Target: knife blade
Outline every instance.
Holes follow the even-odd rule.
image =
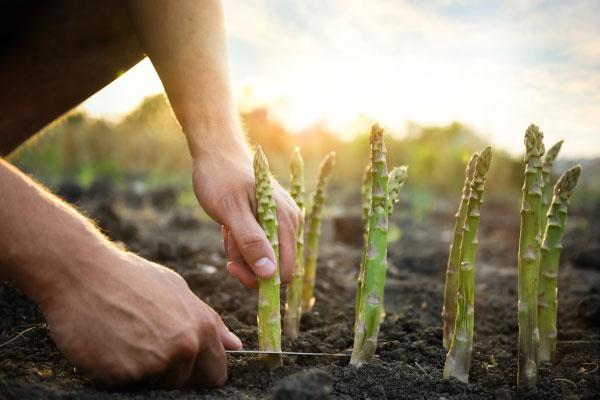
[[[282,352],[270,351],[248,350],[225,350],[225,353],[235,355],[273,355],[296,356],[316,356],[339,357],[344,357],[348,358],[351,357],[351,354],[337,353],[329,353],[295,352],[290,352],[286,351]]]

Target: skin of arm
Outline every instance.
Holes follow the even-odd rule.
[[[228,330],[215,312],[192,293],[183,279],[172,271],[117,248],[104,237],[91,222],[10,165],[0,160],[0,279],[9,281],[38,304],[48,323],[52,338],[68,360],[96,382],[109,387],[140,385],[153,387],[216,386],[224,384],[227,374],[224,348],[235,349],[242,347],[240,340]]]
[[[248,287],[257,287],[257,276],[268,277],[275,272],[275,254],[257,220],[252,156],[245,141],[233,100],[228,71],[223,12],[220,0],[195,1],[128,0],[128,6],[135,29],[163,83],[171,104],[186,136],[193,162],[193,185],[200,204],[213,219],[222,225],[223,238],[229,261],[227,270]],[[291,197],[278,183],[274,181],[274,194],[279,225],[281,278],[283,283],[290,282],[295,262],[295,239],[301,213]]]

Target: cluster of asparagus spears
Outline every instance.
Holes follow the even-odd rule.
[[[562,141],[557,143],[544,155],[543,133],[532,123],[525,132],[525,176],[523,188],[518,264],[518,312],[519,332],[518,355],[518,385],[529,388],[537,385],[539,363],[552,361],[556,350],[557,274],[569,200],[577,183],[581,170],[581,166],[575,166],[566,171],[558,180],[553,191],[550,185],[553,164],[562,145]]]
[[[283,322],[284,333],[291,338],[296,338],[299,333],[299,324],[302,313],[310,310],[314,303],[314,294],[315,275],[321,219],[326,185],[335,161],[335,152],[330,152],[321,163],[317,187],[313,195],[312,210],[308,219],[308,238],[306,263],[304,259],[304,165],[299,149],[295,148],[291,157],[290,166],[291,173],[290,194],[300,209],[303,217],[300,224],[297,237],[297,255],[294,273],[286,292],[285,316]],[[280,280],[279,275],[279,264],[277,260],[277,270],[273,277],[266,279],[259,279],[258,300],[258,330],[260,351],[281,352]],[[277,259],[279,258],[279,244],[277,234],[276,206],[273,197],[273,190],[268,162],[262,148],[258,146],[255,155],[254,164],[257,210],[257,218],[273,248]],[[281,366],[281,356],[270,354],[263,357],[267,364],[274,366]]]
[[[388,175],[386,161],[386,151],[383,139],[383,130],[377,125],[373,125],[371,135],[371,160],[363,187],[365,233],[365,246],[357,282],[355,337],[351,364],[358,366],[371,361],[376,348],[378,331],[383,312],[383,292],[387,267],[387,242],[388,220],[399,197],[399,193],[407,177],[408,168],[404,166],[394,168]],[[302,313],[310,310],[314,304],[314,288],[321,220],[326,185],[335,161],[335,153],[330,152],[321,163],[317,186],[312,198],[312,209],[308,217],[307,248],[304,248],[304,223],[300,224],[297,240],[297,256],[295,272],[286,292],[286,311],[283,322],[284,333],[291,338],[297,338],[299,331],[299,324]],[[259,280],[258,317],[259,351],[281,352],[281,322],[279,298],[280,283],[277,265],[277,273],[271,278]],[[259,223],[264,230],[278,258],[277,222],[269,169],[265,155],[259,145],[254,162]],[[298,148],[293,151],[290,163],[291,175],[290,193],[304,216],[304,200],[303,161]],[[276,354],[263,357],[268,364],[275,366],[281,365],[281,357]]]
[[[354,343],[351,364],[357,366],[370,362],[376,349],[378,332],[383,312],[383,300],[387,263],[388,219],[393,211],[393,206],[398,200],[400,191],[407,177],[408,166],[395,167],[388,175],[387,169],[385,144],[383,138],[383,130],[377,125],[373,125],[370,138],[371,148],[371,161],[365,170],[362,189],[363,201],[363,215],[365,244],[357,281],[357,290],[355,308]]]
[[[538,363],[552,361],[556,350],[557,274],[569,200],[577,183],[581,170],[580,166],[572,167],[559,178],[553,190],[550,184],[553,166],[563,142],[559,141],[544,155],[543,133],[533,123],[525,133],[525,164],[518,262],[518,310],[519,332],[518,363],[518,385],[533,388],[537,383]],[[446,379],[452,376],[464,382],[468,381],[471,354],[473,342],[474,308],[474,273],[477,244],[477,233],[485,181],[491,158],[491,149],[487,147],[479,153],[474,153],[466,167],[462,197],[455,219],[454,233],[447,264],[443,311],[443,345],[448,350],[443,375]]]

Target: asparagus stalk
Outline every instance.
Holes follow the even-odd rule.
[[[276,207],[273,197],[273,191],[268,163],[262,148],[258,145],[254,159],[254,166],[258,220],[272,246],[275,253],[277,266],[275,274],[270,278],[265,279],[259,278],[258,299],[258,325],[259,351],[281,352],[281,330],[280,297],[279,250],[278,233],[277,235],[278,225],[276,217]],[[280,355],[269,354],[262,357],[269,366],[282,366],[282,360]]]
[[[364,169],[361,189],[362,197],[363,220],[364,226],[364,238],[366,244],[366,240],[368,229],[368,223],[370,212],[372,195],[371,197],[372,186],[372,182],[371,167],[370,162]]]
[[[377,339],[382,312],[387,259],[388,207],[388,176],[386,162],[386,150],[383,138],[383,131],[376,123],[372,128],[370,140],[371,146],[372,199],[369,218],[368,243],[366,258],[364,256],[364,280],[362,284],[362,297],[358,309],[358,318],[355,323],[354,334],[354,344],[351,365],[358,366],[370,362],[375,351],[377,343]]]
[[[324,202],[325,190],[330,175],[335,163],[335,152],[331,151],[321,162],[317,186],[312,198],[312,208],[308,220],[307,244],[306,251],[305,268],[303,280],[302,299],[302,312],[307,312],[311,310],[315,301],[314,294],[314,290],[318,252],[318,245],[320,233],[321,217]]]
[[[537,367],[537,346],[539,342],[538,320],[537,309],[541,235],[540,230],[542,217],[541,212],[541,202],[543,185],[542,172],[542,157],[544,153],[543,134],[538,127],[532,124],[527,129],[525,135],[526,154],[524,158],[525,164],[525,174],[523,190],[518,260],[518,321],[519,325],[518,346],[518,386],[533,388],[537,383],[538,374]]]
[[[299,225],[296,246],[296,264],[292,280],[287,287],[286,296],[286,310],[283,328],[286,335],[293,339],[298,337],[302,306],[302,289],[304,269],[304,258],[303,254],[304,242],[303,235],[304,237],[304,177],[303,172],[304,164],[299,150],[296,146],[292,155],[290,163],[291,176],[290,193],[292,197],[300,209],[302,217]]]
[[[467,205],[466,217],[463,229],[460,253],[460,268],[458,274],[457,314],[455,321],[454,332],[446,358],[443,375],[446,379],[453,376],[463,382],[468,382],[472,348],[473,344],[474,312],[474,274],[478,241],[477,235],[480,218],[480,211],[483,200],[483,195],[486,177],[492,157],[491,147],[488,146],[480,152],[476,160],[474,172],[470,186]]]
[[[458,287],[458,267],[460,264],[460,251],[463,234],[463,230],[466,218],[471,183],[479,153],[474,153],[471,158],[466,167],[465,174],[465,180],[462,193],[462,199],[455,217],[454,233],[447,264],[445,285],[444,292],[444,303],[442,312],[443,322],[443,344],[444,348],[448,349],[452,340],[454,326],[456,315]]]
[[[564,140],[560,140],[551,147],[546,153],[543,160],[542,169],[542,177],[544,185],[542,191],[542,208],[541,212],[542,218],[542,223],[540,229],[542,236],[546,230],[547,219],[546,217],[550,207],[553,194],[553,188],[550,183],[553,166]]]
[[[368,245],[367,247],[369,224],[369,219],[371,207],[372,193],[372,184],[371,163],[369,163],[364,170],[361,189],[362,197],[363,219],[363,223],[364,227],[363,232],[363,244],[364,242],[363,253],[361,259],[357,281],[355,301],[355,321],[359,320],[358,315],[362,297],[362,284],[364,277],[364,268],[367,251]]]
[[[538,357],[540,362],[548,362],[553,360],[556,350],[557,326],[557,278],[560,255],[562,248],[562,239],[564,235],[569,200],[577,184],[581,171],[581,166],[574,166],[561,176],[554,188],[554,195],[551,206],[547,215],[548,221],[541,250],[541,255],[539,279],[539,291],[538,310],[540,342],[538,350]]]
[[[369,177],[363,176],[363,218],[365,223],[364,234],[364,247],[357,281],[357,285],[355,305],[355,321],[358,321],[358,317],[359,305],[361,304],[363,293],[363,287],[365,259],[367,254],[368,219],[370,214],[371,188],[371,169],[369,164],[365,170],[365,174]],[[408,166],[394,167],[388,176],[388,219],[392,214],[394,205],[399,199],[399,193],[408,175]],[[364,207],[368,202],[368,207]]]

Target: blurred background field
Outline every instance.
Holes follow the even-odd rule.
[[[21,147],[9,158],[12,163],[57,191],[64,185],[75,185],[85,189],[98,182],[107,182],[116,187],[134,186],[140,190],[161,187],[171,187],[177,191],[177,205],[194,206],[195,202],[190,182],[191,160],[185,140],[164,95],[155,95],[146,98],[139,106],[118,121],[92,117],[83,112],[73,112]],[[487,139],[458,121],[444,126],[421,126],[409,123],[403,136],[387,130],[388,167],[404,164],[409,165],[409,179],[403,191],[403,209],[417,219],[431,212],[446,213],[450,216],[458,200],[464,176],[464,166],[471,153],[487,145]],[[291,133],[270,117],[268,108],[257,108],[240,115],[250,143],[262,145],[269,159],[273,173],[281,182],[287,185],[289,156],[294,146],[299,146],[305,159],[307,187],[309,192],[314,186],[320,160],[330,150],[336,150],[337,158],[328,210],[333,213],[358,210],[361,175],[369,155],[368,127],[372,121],[364,121],[364,132],[348,139],[342,132],[335,132],[318,124],[299,133]],[[487,187],[486,201],[518,211],[522,181],[522,160],[500,149],[494,149],[494,157]],[[581,183],[573,199],[574,210],[591,210],[600,207],[600,158],[568,159],[559,156],[555,169],[556,175],[576,162],[584,166]],[[567,136],[563,149],[570,145]]]

